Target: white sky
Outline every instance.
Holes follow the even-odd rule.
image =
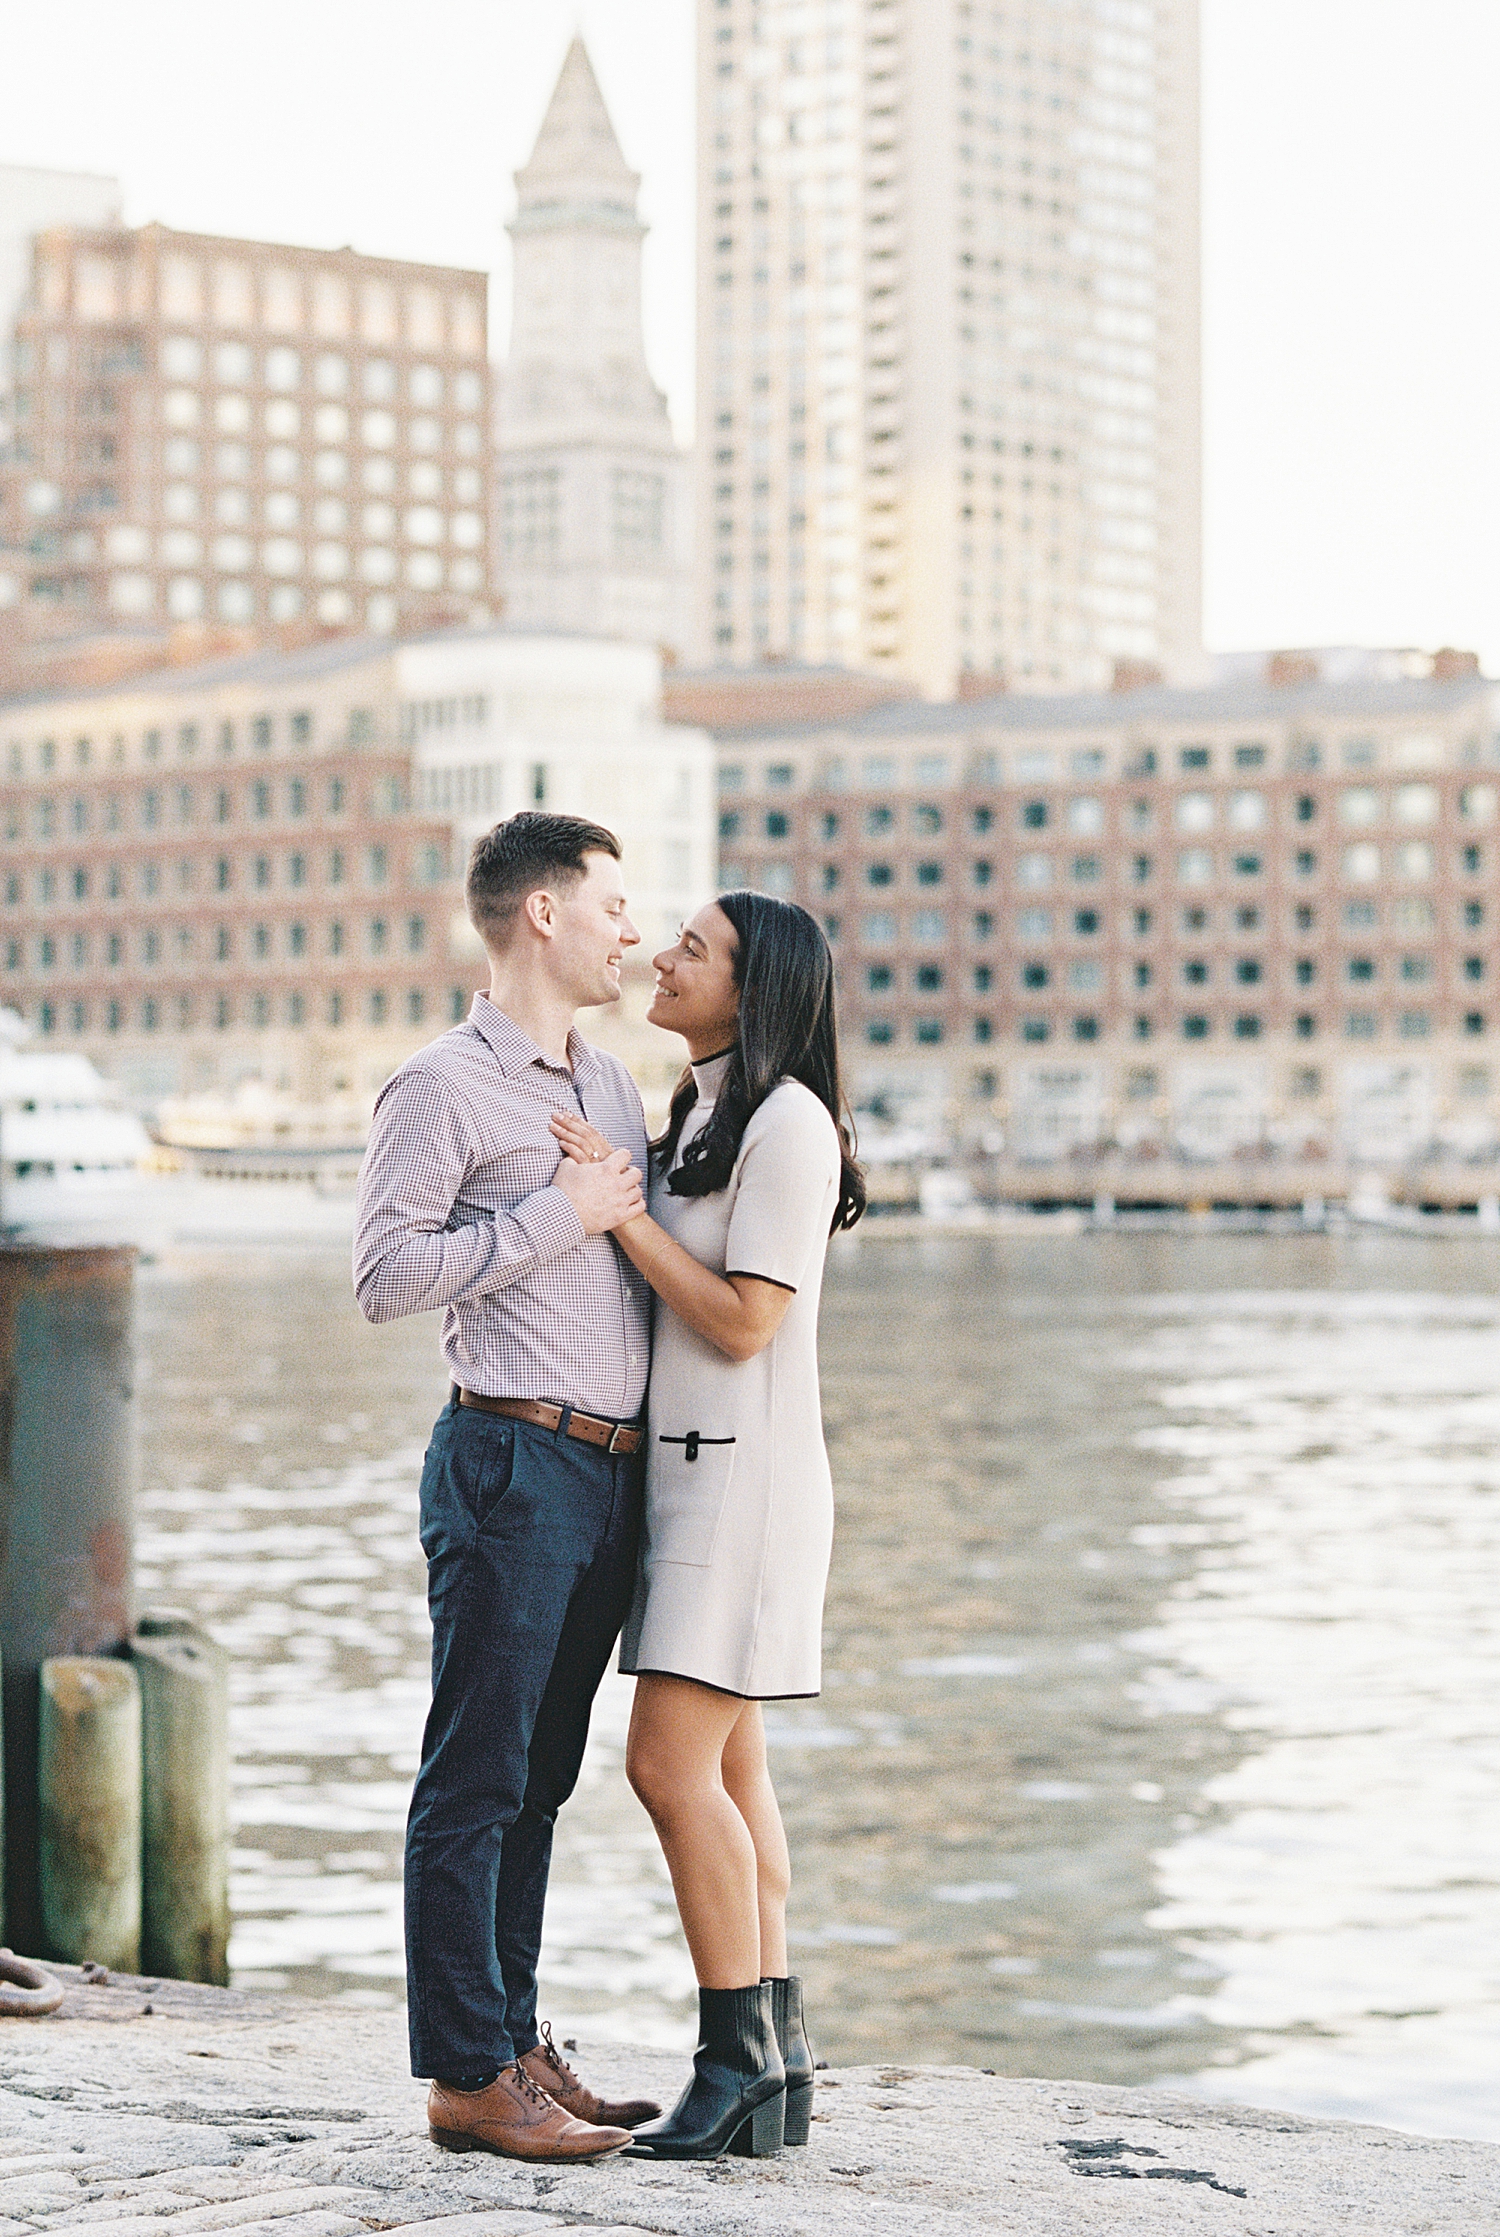
[[[1500,77],[1500,7],[1495,0],[1205,0],[1205,313],[1207,638],[1214,647],[1331,642],[1478,646],[1500,671],[1500,448],[1495,435],[1500,316],[1491,249],[1500,185],[1492,90]],[[234,10],[182,0],[68,0],[66,7],[10,9],[5,28],[7,99],[0,160],[113,172],[125,183],[128,219],[487,267],[506,285],[503,219],[571,30],[584,29],[628,156],[644,174],[649,352],[685,432],[692,404],[692,0],[426,0],[420,9],[383,0],[265,0]]]

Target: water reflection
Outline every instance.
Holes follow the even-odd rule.
[[[1496,1876],[1485,1820],[1495,1767],[1487,1679],[1494,1656],[1496,1266],[1481,1244],[1369,1239],[1084,1236],[864,1243],[834,1256],[824,1320],[825,1393],[840,1505],[822,1701],[776,1710],[771,1738],[797,1866],[794,1939],[828,2055],[965,2061],[1008,2071],[1125,2081],[1187,2076],[1227,2094],[1474,2134],[1497,2132],[1482,2095],[1494,2063]],[[236,1663],[236,1975],[365,2001],[400,1995],[399,1841],[425,1702],[427,1631],[413,1513],[421,1441],[442,1390],[431,1323],[365,1330],[353,1312],[340,1253],[169,1254],[143,1275],[147,1449],[140,1553],[151,1596],[200,1610]],[[679,2043],[689,2040],[691,1983],[654,1837],[620,1777],[628,1685],[606,1684],[580,1791],[561,1823],[544,1971],[547,2006],[564,2027]]]

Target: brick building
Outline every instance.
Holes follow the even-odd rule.
[[[485,275],[356,255],[192,235],[153,225],[138,230],[65,226],[36,237],[31,288],[16,331],[13,436],[0,458],[0,626],[23,638],[206,623],[252,628],[299,623],[382,633],[484,614],[490,590],[489,383]]]
[[[989,1132],[1024,1154],[1133,1143],[1197,1154],[1314,1143],[1376,1158],[1411,1154],[1430,1141],[1475,1154],[1500,1141],[1497,690],[1462,656],[1440,655],[1417,676],[1410,656],[1280,660],[1205,688],[876,707],[854,721],[794,724],[719,739],[722,878],[801,898],[823,918],[838,959],[846,1039],[858,1092],[881,1107],[941,1111],[961,1133]]]
[[[307,1101],[370,1096],[399,1060],[466,1012],[486,969],[462,908],[461,871],[468,840],[500,817],[533,802],[600,816],[621,833],[645,954],[714,886],[713,764],[705,734],[660,723],[657,656],[640,647],[462,629],[404,641],[347,639],[143,676],[97,690],[0,701],[0,1002],[25,1016],[41,1046],[80,1048],[144,1107],[183,1093],[226,1091],[250,1076]],[[618,1043],[626,1017],[602,1021]],[[624,1012],[644,1008],[635,985]]]

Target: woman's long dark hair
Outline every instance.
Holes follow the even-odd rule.
[[[738,1036],[711,1118],[689,1144],[668,1185],[671,1192],[691,1197],[715,1193],[726,1187],[750,1117],[781,1080],[796,1079],[820,1099],[835,1123],[841,1152],[840,1189],[830,1232],[853,1226],[865,1209],[866,1191],[840,1076],[831,953],[821,927],[803,907],[742,889],[720,895],[717,904],[736,932],[733,976],[740,995]],[[690,1067],[673,1093],[666,1130],[651,1147],[662,1166],[670,1166],[685,1121],[698,1096]]]

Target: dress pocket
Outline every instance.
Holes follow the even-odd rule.
[[[716,1437],[695,1429],[683,1433],[658,1435],[653,1445],[646,1499],[646,1560],[653,1563],[669,1562],[692,1566],[710,1565],[728,1495],[735,1460],[736,1440],[732,1437]]]

